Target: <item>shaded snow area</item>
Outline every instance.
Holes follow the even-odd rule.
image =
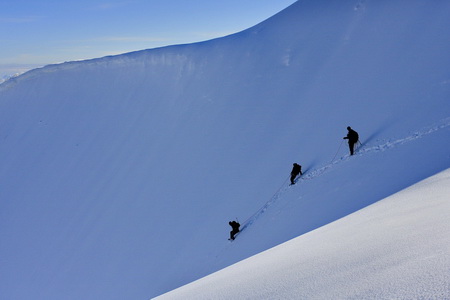
[[[346,217],[266,251],[192,283],[156,298],[161,299],[450,299],[450,197],[450,168],[436,175]],[[235,240],[233,247],[239,247],[239,241]]]
[[[153,49],[91,60],[47,66],[10,79],[0,85],[0,299],[148,299],[170,291],[288,241],[291,242],[217,274],[251,271],[240,288],[248,298],[265,297],[256,288],[253,261],[270,269],[280,267],[275,284],[284,278],[287,286],[267,285],[268,298],[292,297],[293,293],[313,298],[423,298],[450,298],[448,283],[448,254],[441,249],[448,244],[449,232],[445,220],[449,200],[429,194],[420,199],[409,195],[448,175],[444,173],[396,196],[381,200],[450,167],[450,1],[404,1],[306,0],[297,2],[271,18],[243,32],[207,42]],[[362,145],[349,157],[345,136],[349,125],[359,132]],[[289,186],[289,174],[294,161],[302,165],[304,174],[295,185]],[[233,242],[228,241],[231,220],[238,219],[244,229]],[[290,269],[283,273],[288,256],[277,252],[298,251]],[[291,271],[296,273],[292,280],[283,276]],[[427,235],[430,245],[420,245]],[[214,291],[205,286],[204,295]]]

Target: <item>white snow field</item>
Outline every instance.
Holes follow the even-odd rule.
[[[450,1],[415,1],[306,0],[297,2],[266,21],[240,33],[205,42],[167,47],[84,61],[45,66],[0,84],[0,299],[147,299],[156,297],[292,239],[291,244],[299,244],[299,254],[324,254],[321,260],[334,263],[321,271],[311,262],[297,271],[312,276],[349,268],[340,282],[343,288],[354,283],[356,290],[334,295],[338,282],[330,276],[320,290],[322,295],[378,297],[366,287],[386,279],[372,269],[384,267],[394,270],[382,295],[388,298],[425,295],[419,281],[414,295],[409,284],[419,272],[411,262],[418,261],[429,270],[439,263],[448,268],[448,254],[433,248],[405,249],[404,255],[417,255],[401,265],[386,251],[419,243],[426,229],[433,244],[448,245],[448,225],[431,229],[423,220],[435,211],[416,200],[383,201],[329,227],[322,227],[351,214],[450,167]],[[376,255],[373,262],[368,257],[341,257],[342,246],[366,239]],[[430,285],[430,298],[450,298],[442,283],[448,279],[437,266],[434,273],[424,273]],[[400,223],[407,218],[417,227],[426,226],[392,244],[396,225],[394,207]],[[347,125],[359,132],[362,144],[350,158],[345,140]],[[305,173],[295,186],[287,185],[293,161],[302,165]],[[237,218],[245,229],[233,243],[229,242],[229,221]],[[383,245],[375,245],[384,231],[388,234]],[[325,282],[311,276],[308,282]],[[434,223],[446,218],[438,214]],[[358,255],[360,249],[348,249]],[[319,240],[323,247],[316,251]]]
[[[157,298],[161,299],[450,299],[450,239],[448,235],[450,231],[450,168],[440,173],[344,218],[280,245]]]

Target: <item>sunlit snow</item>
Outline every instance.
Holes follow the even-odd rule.
[[[290,269],[298,275],[307,274],[303,285],[320,287],[321,295],[294,283],[269,291],[277,295],[304,295],[311,298],[368,297],[400,298],[403,292],[418,298],[450,298],[445,269],[450,270],[448,254],[432,247],[416,247],[427,234],[431,245],[449,245],[447,199],[417,198],[406,196],[389,196],[450,167],[450,1],[416,1],[301,0],[268,20],[237,34],[201,43],[160,48],[84,61],[52,65],[31,71],[0,84],[0,299],[149,299],[172,290],[288,241],[287,245],[247,261],[220,274],[271,264],[268,268],[285,265],[290,258],[276,256],[290,251],[299,252]],[[359,132],[362,144],[350,158],[345,137],[347,125]],[[287,185],[293,162],[301,164],[305,173],[294,186]],[[245,228],[233,243],[229,242],[229,221],[237,219]],[[249,298],[259,299],[258,291],[251,291],[256,284],[249,273],[241,287]],[[420,279],[417,261],[427,270],[427,287],[417,281],[417,295],[409,284]],[[404,257],[414,258],[399,266],[397,259],[404,259],[390,250],[403,251]],[[374,249],[356,248],[343,257],[343,249],[359,244]],[[416,229],[405,237],[395,226]],[[337,289],[338,283],[353,289],[342,294]],[[319,269],[313,260],[320,254],[324,265]],[[326,272],[347,272],[338,280]],[[382,278],[382,267],[394,271]],[[382,232],[389,233],[383,243]]]

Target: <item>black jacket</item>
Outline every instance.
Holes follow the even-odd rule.
[[[358,142],[359,138],[359,136],[357,132],[352,129],[348,129],[348,133],[346,137],[343,139],[348,139],[349,141],[349,143],[354,143]]]
[[[230,221],[229,224],[232,228],[233,230],[238,231],[239,231],[240,224],[238,222],[234,221]]]
[[[300,173],[301,175],[301,166],[299,164],[295,163],[293,164],[293,168],[291,172],[291,175],[296,175]]]

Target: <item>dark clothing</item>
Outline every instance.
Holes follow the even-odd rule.
[[[344,137],[344,139],[348,139],[349,148],[350,152],[350,155],[353,155],[354,153],[354,145],[359,141],[359,137],[358,133],[349,127],[347,127],[348,131],[348,133],[346,137]]]
[[[230,233],[230,240],[234,240],[235,238],[235,236],[239,231],[240,224],[238,222],[234,221],[230,221],[229,224],[232,228],[232,231]]]
[[[355,143],[349,141],[349,145],[350,155],[353,155],[354,153],[354,147]]]
[[[293,168],[291,172],[291,179],[290,177],[291,184],[295,184],[295,181],[294,181],[298,174],[302,175],[301,167],[302,166],[296,163],[294,163],[293,166]]]

